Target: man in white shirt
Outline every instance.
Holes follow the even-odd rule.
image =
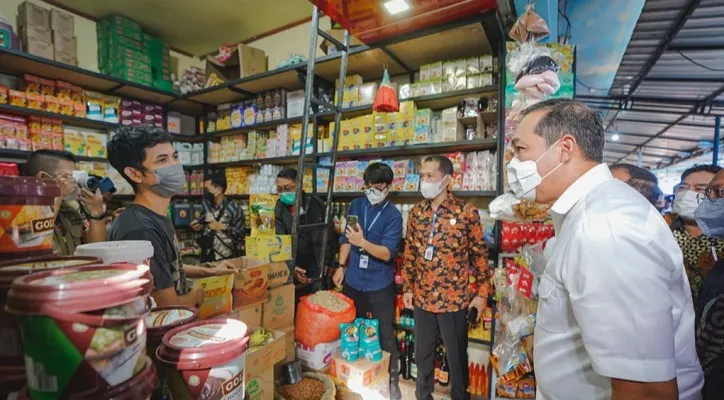
[[[540,283],[534,354],[539,400],[676,400],[700,400],[703,379],[694,344],[694,311],[681,253],[667,225],[653,206],[628,185],[613,178],[607,165],[603,164],[604,133],[600,117],[580,102],[559,99],[546,101],[527,109],[512,141],[515,157],[508,166],[509,185],[516,197],[543,203],[553,203],[551,214],[556,232],[556,238]]]

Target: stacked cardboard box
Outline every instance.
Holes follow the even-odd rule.
[[[119,15],[113,15],[98,22],[97,26],[98,40],[98,58],[99,68],[102,73],[145,85],[168,91],[172,90],[170,63],[170,48],[158,37],[145,33],[137,22]]]
[[[26,0],[18,6],[18,12],[17,23],[24,49],[28,53],[53,60],[72,65],[77,65],[77,41],[74,31],[74,18],[71,14],[55,9],[51,11]]]
[[[74,18],[71,14],[55,9],[50,12],[50,24],[54,47],[54,59],[56,61],[72,65],[77,65],[77,39],[75,35]]]

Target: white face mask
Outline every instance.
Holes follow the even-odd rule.
[[[536,197],[536,189],[542,182],[546,178],[556,171],[564,163],[560,163],[553,169],[543,177],[537,172],[537,163],[552,149],[557,145],[558,141],[535,160],[521,161],[514,157],[507,166],[507,172],[509,188],[518,199],[524,200],[535,201]]]
[[[371,189],[365,189],[364,192],[368,200],[372,205],[376,205],[380,203],[385,200],[388,194],[386,190],[382,190],[370,188]]]
[[[445,176],[440,181],[436,182],[422,182],[420,186],[420,191],[424,198],[430,200],[435,198],[444,190],[443,183]]]
[[[682,190],[676,193],[672,207],[672,212],[684,218],[694,220],[696,208],[700,205],[697,198],[699,194],[696,192],[688,190]]]

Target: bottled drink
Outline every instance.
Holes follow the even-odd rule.
[[[413,335],[411,335],[408,352],[410,352],[410,373],[412,380],[417,381],[418,371],[416,361],[415,344],[415,340]]]
[[[438,380],[440,385],[444,387],[449,385],[449,367],[445,348],[441,345],[439,355],[439,373]]]
[[[407,365],[407,351],[406,338],[406,334],[403,334],[400,341],[399,348],[398,356],[399,368],[398,370],[400,375],[405,379],[409,379],[409,375]]]
[[[412,366],[411,357],[411,347],[406,334],[403,340],[405,350],[401,353],[404,355],[403,364],[402,371],[403,369],[403,379],[407,380],[411,379]]]

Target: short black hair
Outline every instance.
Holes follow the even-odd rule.
[[[432,155],[424,158],[422,163],[433,162],[438,162],[439,166],[439,170],[445,175],[453,175],[454,169],[452,162],[446,157],[441,155]]]
[[[710,164],[698,164],[685,170],[682,174],[681,179],[681,183],[690,175],[694,173],[701,172],[709,172],[715,175],[720,172],[722,168],[716,165]]]
[[[294,181],[296,181],[298,174],[296,169],[292,168],[284,168],[278,173],[277,178],[283,178],[288,179]]]
[[[383,183],[391,186],[394,176],[392,169],[386,164],[377,162],[371,164],[365,169],[363,177],[365,184],[376,184]]]
[[[649,201],[652,205],[656,205],[656,204],[663,193],[656,183],[648,180],[638,179],[634,179],[632,178],[626,183],[637,191]]]
[[[630,180],[641,180],[651,182],[655,185],[658,185],[658,180],[656,176],[650,171],[641,167],[636,166],[631,164],[624,163],[614,164],[610,166],[610,170],[619,169],[625,169],[630,176]]]
[[[225,193],[227,188],[227,182],[226,178],[223,173],[219,173],[213,175],[207,179],[210,183],[210,184],[214,186],[222,189],[222,193]]]
[[[60,160],[66,160],[75,163],[77,158],[71,153],[67,151],[53,150],[37,150],[29,155],[25,167],[25,175],[34,177],[41,172],[45,172],[53,176]]]
[[[146,158],[146,149],[151,148],[159,144],[166,143],[172,143],[171,135],[167,131],[154,126],[149,125],[141,127],[121,127],[113,133],[107,144],[108,158],[109,162],[135,190],[137,184],[131,180],[124,171],[126,167],[131,167],[141,171],[145,171],[143,164]]]
[[[526,116],[535,111],[542,110],[549,111],[539,120],[534,132],[544,138],[549,147],[568,134],[574,137],[586,158],[592,161],[601,163],[603,159],[604,137],[604,129],[600,114],[579,101],[560,98],[546,100],[529,107],[523,111],[521,115]]]

